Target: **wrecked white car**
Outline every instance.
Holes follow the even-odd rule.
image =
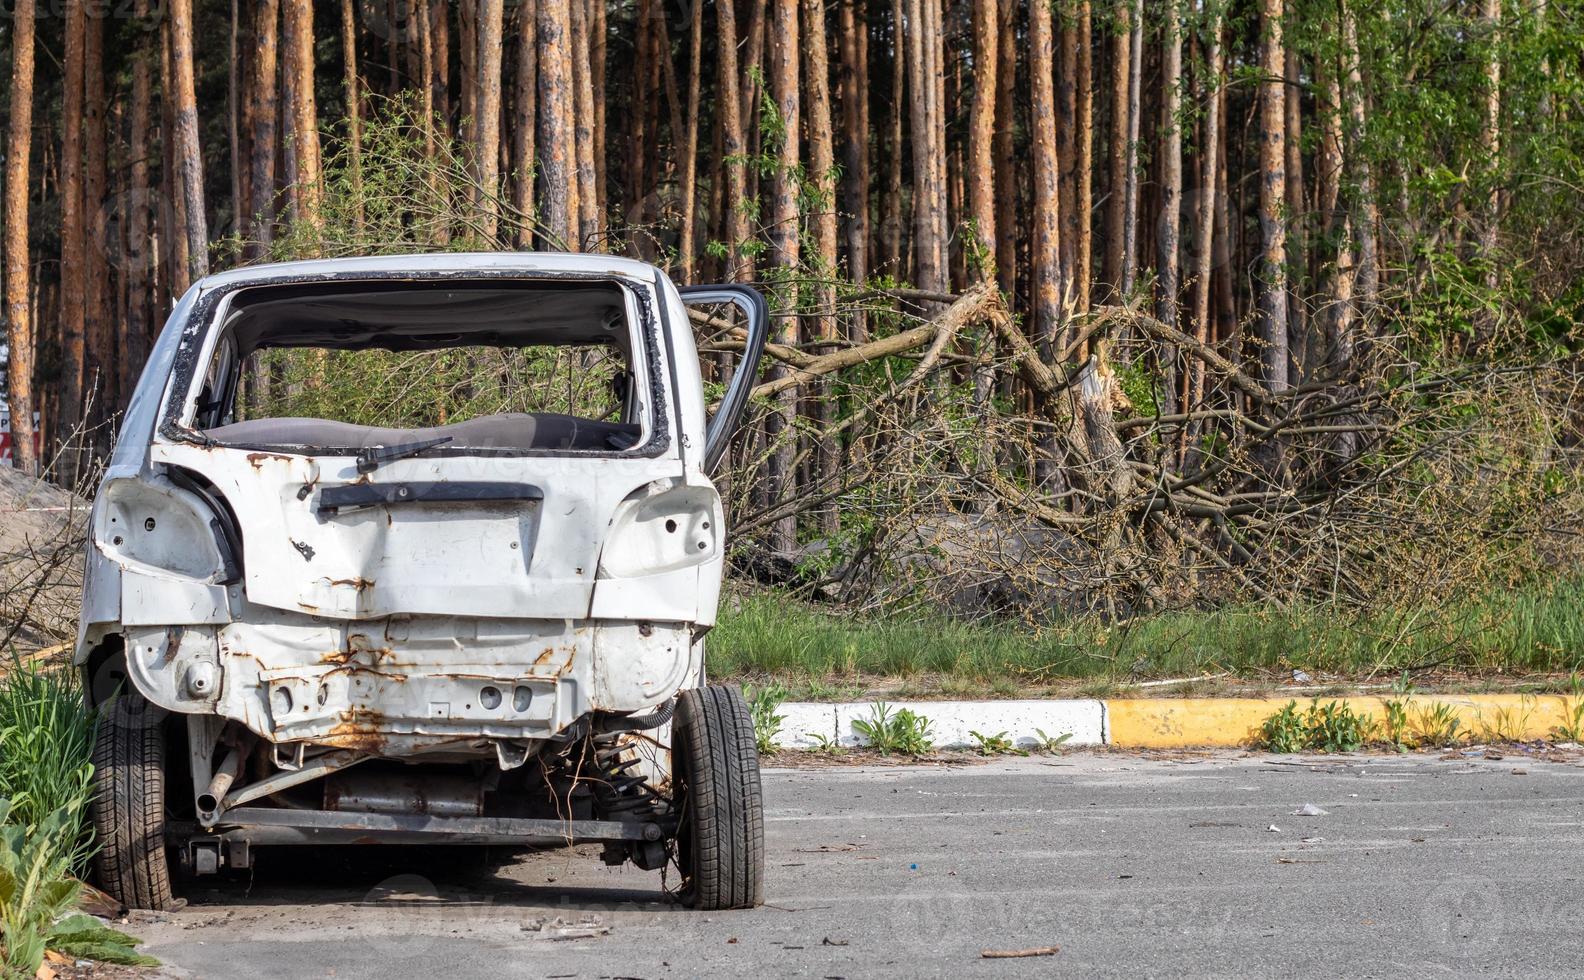
[[[736,688],[706,685],[703,637],[715,621],[723,568],[723,507],[710,478],[746,405],[768,325],[764,299],[747,287],[677,288],[655,267],[606,256],[497,254],[335,260],[241,269],[198,282],[174,310],[143,372],[95,503],[77,657],[93,700],[105,709],[95,749],[97,872],[105,889],[134,908],[168,907],[178,877],[251,866],[255,848],[336,843],[558,845],[604,842],[606,862],[679,871],[682,901],[704,910],[759,905],[764,841],[758,763],[750,714]],[[322,405],[363,356],[397,358],[418,379],[464,359],[473,411],[437,419],[388,392],[397,425],[359,416],[280,417],[258,391],[271,382]],[[729,310],[744,351],[710,418],[688,307]]]

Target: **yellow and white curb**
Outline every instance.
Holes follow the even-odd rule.
[[[1256,743],[1263,722],[1293,700],[1301,713],[1311,703],[1312,695],[1243,700],[1232,698],[980,701],[886,701],[892,713],[905,708],[929,719],[933,743],[940,748],[967,748],[977,746],[973,731],[985,736],[1003,735],[1020,748],[1031,748],[1067,734],[1066,746],[1108,745],[1125,748],[1248,747]],[[1457,718],[1459,736],[1480,741],[1552,739],[1556,729],[1571,725],[1580,699],[1557,695],[1480,694],[1476,695],[1416,695],[1405,698],[1407,735],[1419,733],[1436,711]],[[854,748],[865,744],[853,722],[874,718],[876,702],[832,703],[787,702],[775,711],[782,719],[775,741],[782,748],[809,749],[828,744]],[[1386,697],[1320,697],[1321,705],[1337,702],[1372,718],[1378,735],[1387,716]]]

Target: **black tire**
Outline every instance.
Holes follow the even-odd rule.
[[[763,903],[764,855],[763,805],[758,756],[751,714],[740,692],[736,687],[713,686],[682,692],[673,725],[673,778],[681,817],[677,843],[677,855],[683,879],[681,899],[689,907],[706,911],[755,908]]]
[[[104,714],[97,729],[93,758],[95,796],[90,811],[97,845],[93,861],[100,887],[131,909],[167,910],[175,904],[166,844],[165,778],[166,732],[162,712],[133,691],[122,693]]]

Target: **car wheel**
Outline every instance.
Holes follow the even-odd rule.
[[[166,910],[175,904],[166,845],[165,777],[166,733],[161,711],[134,692],[123,693],[99,722],[93,754],[95,796],[90,810],[97,846],[93,862],[101,888],[130,908]]]
[[[681,897],[685,905],[701,910],[749,909],[763,903],[764,834],[761,780],[753,726],[749,710],[738,688],[713,686],[682,692],[673,725],[674,799],[679,811],[677,857],[683,879]]]

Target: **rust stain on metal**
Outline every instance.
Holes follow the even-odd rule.
[[[276,461],[288,463],[292,462],[292,457],[282,454],[263,452],[254,452],[248,454],[246,458],[249,464],[256,469],[260,468],[267,461]]]
[[[161,668],[167,666],[174,658],[179,648],[185,632],[185,626],[172,626],[166,630],[166,643],[155,666]]]
[[[387,734],[379,730],[384,717],[376,712],[354,710],[341,713],[342,720],[324,736],[311,739],[317,744],[374,753],[382,753],[388,741]]]
[[[356,576],[351,578],[327,580],[328,584],[333,587],[342,586],[352,587],[359,592],[370,590],[377,584],[372,580],[366,579],[360,576]]]

